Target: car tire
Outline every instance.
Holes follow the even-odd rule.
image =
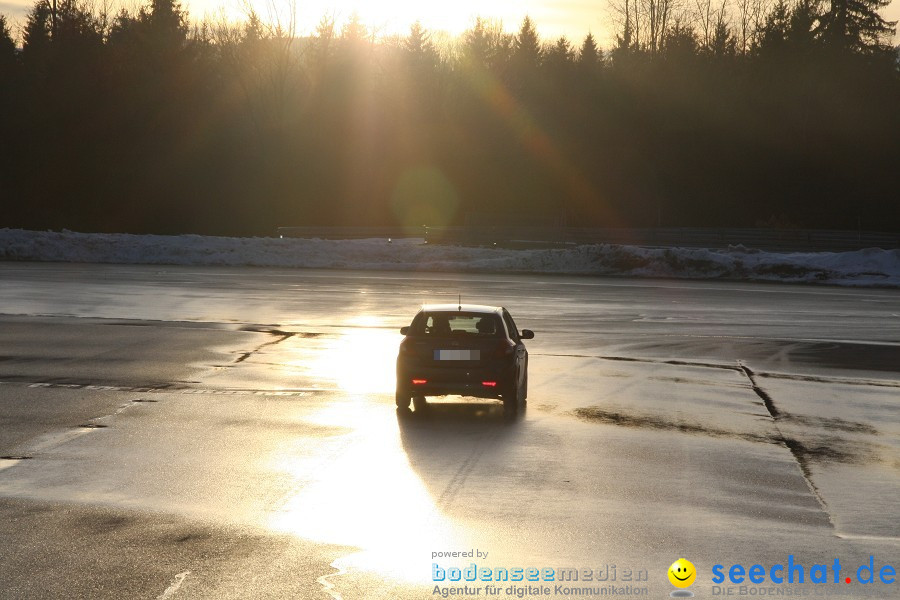
[[[427,410],[428,406],[425,396],[414,396],[412,399],[413,406],[416,411],[422,411]]]
[[[528,387],[528,376],[527,369],[525,373],[523,387],[521,395],[521,404],[523,405],[527,403]]]
[[[407,391],[397,388],[395,398],[396,405],[398,409],[408,410],[410,406],[411,396]]]
[[[518,384],[516,382],[517,376],[503,395],[503,399],[504,411],[510,414],[517,413],[521,396]]]

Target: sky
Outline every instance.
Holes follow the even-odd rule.
[[[296,6],[298,16],[297,25],[298,33],[310,33],[323,15],[331,14],[339,25],[355,11],[359,13],[365,23],[386,34],[407,32],[411,23],[418,19],[426,28],[456,35],[470,27],[477,15],[501,20],[507,30],[514,31],[527,14],[536,22],[541,36],[550,41],[564,34],[577,43],[590,31],[607,47],[614,37],[609,21],[608,0],[452,0],[444,2],[413,0],[379,0],[375,1],[355,0],[181,0],[194,19],[222,14],[231,19],[242,19],[251,5],[262,18],[279,15],[283,18],[290,13],[291,6]],[[32,0],[0,0],[0,13],[9,15],[21,23]],[[882,14],[890,20],[900,20],[900,0],[893,0]],[[140,0],[119,0],[132,7],[140,4]],[[894,41],[900,43],[900,35]]]

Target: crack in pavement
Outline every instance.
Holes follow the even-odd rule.
[[[607,410],[600,406],[580,407],[568,413],[582,420],[617,426],[671,431],[692,435],[704,435],[719,438],[732,438],[759,443],[778,444],[788,450],[798,467],[805,484],[818,503],[832,528],[836,531],[837,527],[826,500],[813,480],[812,464],[818,461],[850,463],[857,463],[873,458],[866,455],[865,447],[856,442],[851,448],[843,448],[847,441],[839,437],[818,438],[812,442],[799,439],[785,432],[781,425],[796,425],[833,430],[845,433],[877,436],[881,433],[872,425],[840,419],[790,414],[780,408],[772,396],[758,385],[757,379],[759,375],[738,360],[738,366],[732,369],[740,371],[749,381],[751,388],[761,400],[767,412],[757,416],[770,418],[775,429],[772,434],[734,431],[712,427],[708,425],[669,420],[655,415],[636,415]]]
[[[276,329],[243,328],[242,331],[251,331],[261,333],[265,333],[270,335],[277,336],[277,339],[268,341],[261,344],[251,351],[242,353],[235,361],[235,363],[239,363],[243,362],[249,358],[254,354],[259,352],[265,347],[278,344],[296,335],[296,332],[290,332]]]
[[[766,391],[759,387],[756,381],[754,372],[739,360],[738,365],[750,382],[753,390],[762,400],[771,417],[781,442],[790,452],[797,464],[808,487],[819,503],[833,529],[836,529],[836,525],[828,507],[827,503],[812,479],[812,473],[809,462],[809,457],[813,454],[813,450],[798,440],[785,436],[778,424],[779,420],[783,417],[781,411],[776,407],[773,399]],[[819,451],[824,450],[819,447]]]
[[[810,445],[786,436],[778,430],[775,435],[738,431],[681,421],[673,421],[654,415],[630,414],[607,410],[599,406],[589,406],[575,409],[569,413],[582,420],[586,421],[632,428],[672,431],[692,435],[701,435],[716,438],[733,438],[757,443],[784,444],[806,458],[853,464],[862,463],[867,457],[865,452],[859,451],[855,453],[843,450],[839,446],[841,439],[835,437],[827,438],[817,445]],[[794,422],[813,427],[833,428],[843,432],[878,435],[877,431],[867,425],[843,421],[835,423],[826,419],[819,421],[810,418],[787,415],[780,418],[780,422]],[[765,416],[754,413],[746,413],[759,417]]]
[[[893,387],[900,388],[900,381],[896,382],[884,380],[859,379],[830,377],[767,372],[758,372],[753,375],[764,378],[781,379],[807,382],[833,384],[860,385],[878,387]]]
[[[170,384],[165,384],[153,386],[132,386],[98,385],[85,383],[42,382],[11,380],[4,381],[0,380],[0,385],[19,385],[31,388],[66,389],[119,392],[136,393],[162,393],[188,395],[248,395],[282,397],[301,397],[313,393],[340,392],[338,388],[298,388],[278,390],[247,388],[212,388],[192,387]],[[158,402],[151,399],[138,399],[131,402]]]
[[[708,362],[671,359],[585,354],[563,353],[542,353],[532,352],[530,356],[540,356],[570,358],[592,358],[610,361],[632,362],[721,369],[739,372],[750,377],[743,365],[734,365]],[[752,372],[752,377],[793,380],[807,382],[855,385],[879,387],[893,387],[900,388],[900,381],[855,378],[806,375],[763,371]]]
[[[739,362],[740,370],[744,373],[749,380],[751,384],[753,391],[762,399],[765,406],[771,417],[776,421],[780,418],[781,414],[770,395],[758,385],[755,379],[753,370]]]
[[[592,358],[611,361],[634,362],[657,364],[663,364],[681,366],[689,366],[720,369],[742,372],[741,367],[727,364],[680,360],[674,359],[659,359],[636,357],[632,357],[601,355],[573,354],[555,353],[531,353],[530,356],[541,356],[570,358]]]

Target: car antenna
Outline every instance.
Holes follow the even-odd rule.
[[[458,311],[462,312],[461,311],[461,294],[462,293],[458,294],[458,303],[459,301],[458,307]]]

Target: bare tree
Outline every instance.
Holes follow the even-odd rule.
[[[713,35],[715,24],[715,12],[714,4],[718,0],[694,0],[694,21],[698,30],[700,38],[700,43],[702,47],[708,47]]]
[[[636,4],[637,0],[609,0],[608,8],[612,21],[616,26],[616,35],[617,47],[620,49],[631,49],[639,45],[639,41],[635,33]]]
[[[263,19],[247,1],[244,5],[247,20],[241,25],[232,24],[223,16],[206,25],[212,42],[225,63],[229,67],[249,109],[248,115],[258,133],[260,141],[273,132],[286,131],[290,115],[297,114],[289,108],[296,103],[298,93],[306,80],[299,53],[295,50],[296,32],[296,0],[285,0],[284,4],[276,5],[275,0],[269,0],[267,7],[267,20]]]
[[[733,27],[735,34],[738,53],[747,54],[757,41],[758,33],[761,29],[769,4],[768,0],[734,0],[733,7]]]
[[[651,54],[656,54],[661,50],[664,37],[667,27],[673,0],[642,0],[643,8],[642,13],[645,19],[646,25],[645,29],[647,36],[647,48]]]
[[[681,0],[610,0],[610,11],[617,26],[617,43],[619,48],[637,49],[644,50],[652,54],[657,54],[663,49],[666,33],[673,21],[679,17],[682,10]]]

